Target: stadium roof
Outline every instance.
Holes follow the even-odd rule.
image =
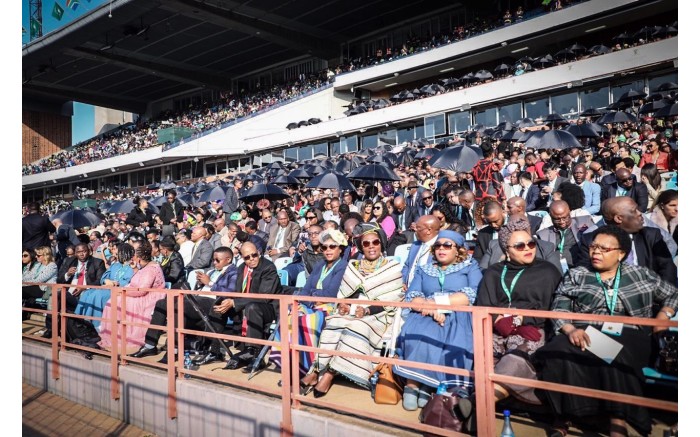
[[[201,88],[230,90],[233,80],[258,70],[312,56],[324,59],[339,58],[342,43],[421,15],[438,13],[433,2],[425,0],[371,0],[363,1],[329,0],[320,2],[316,0],[209,0],[115,0],[101,6],[67,25],[23,46],[23,98],[36,101],[59,104],[71,100],[138,113],[144,113],[148,103],[181,93]],[[467,0],[453,0],[441,4],[441,11],[467,5]]]

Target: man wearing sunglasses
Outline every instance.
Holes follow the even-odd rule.
[[[265,335],[265,329],[270,323],[278,318],[279,307],[278,300],[242,298],[220,298],[212,308],[212,313],[224,323],[213,326],[218,334],[223,332],[227,318],[233,319],[245,317],[247,321],[247,338],[263,339]],[[237,279],[234,291],[244,293],[269,294],[282,294],[283,292],[278,273],[274,263],[263,257],[253,243],[244,242],[239,249],[244,263],[237,268]],[[253,361],[261,350],[261,346],[256,344],[247,344],[243,351],[235,355],[230,364],[232,369],[236,369],[246,366],[246,373],[259,370],[251,368]],[[265,363],[261,359],[261,367],[266,367]]]
[[[604,186],[601,191],[601,201],[603,202],[608,199],[619,197],[630,197],[637,205],[638,210],[642,213],[647,212],[648,202],[648,191],[646,185],[640,182],[636,182],[634,177],[629,169],[624,167],[615,170],[615,182],[608,186]]]
[[[520,252],[535,248],[535,258],[546,260],[556,267],[562,275],[563,273],[559,255],[554,244],[549,242],[538,239],[532,234],[530,229],[527,230],[533,237],[526,243],[521,242],[514,246],[513,249]],[[505,259],[505,255],[499,243],[499,239],[490,240],[487,247],[479,261],[479,265],[482,271],[485,271],[490,265],[495,264]],[[523,213],[509,214],[509,221],[518,218],[527,219],[527,215]]]
[[[277,219],[273,217],[272,212],[268,209],[263,209],[261,213],[261,218],[258,222],[258,229],[262,232],[264,232],[269,235],[273,226],[277,224]]]
[[[422,201],[418,209],[420,216],[432,214],[431,213],[435,205],[433,192],[429,190],[425,190],[420,196]]]

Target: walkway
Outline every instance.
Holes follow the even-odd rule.
[[[127,424],[109,416],[27,384],[23,383],[22,435],[27,437],[70,436],[77,436],[81,435],[99,437],[97,436],[124,437],[157,437],[152,434],[134,426]]]

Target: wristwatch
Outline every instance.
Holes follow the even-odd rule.
[[[670,312],[671,311],[663,311],[663,313],[669,318],[667,319],[671,319],[673,318],[675,314]]]

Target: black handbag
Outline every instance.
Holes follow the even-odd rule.
[[[461,432],[463,428],[464,420],[458,412],[458,405],[461,398],[456,392],[449,392],[441,395],[433,394],[431,398],[421,411],[419,419],[422,423],[454,431]],[[424,433],[424,437],[431,437],[437,434]]]
[[[659,355],[656,362],[656,370],[663,374],[674,376],[678,375],[678,331],[664,331],[659,340],[659,347],[660,345]]]

